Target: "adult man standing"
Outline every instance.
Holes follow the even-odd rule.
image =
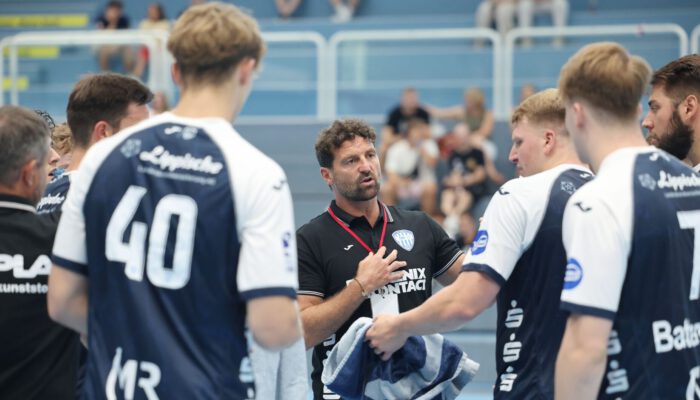
[[[697,171],[700,171],[700,137],[695,136],[700,133],[700,55],[695,54],[682,57],[667,64],[654,73],[651,80],[652,90],[648,103],[649,110],[643,121],[642,126],[648,130],[647,142],[652,145],[656,146],[680,159]]]
[[[149,117],[147,106],[154,96],[147,87],[135,79],[115,73],[102,73],[84,77],[77,82],[69,97],[67,108],[67,120],[72,136],[72,147],[70,161],[66,170],[60,177],[49,183],[37,208],[38,214],[47,214],[61,209],[71,183],[72,174],[79,166],[87,150],[95,143],[143,120]]]
[[[75,333],[53,322],[49,317],[46,304],[47,280],[51,265],[49,257],[56,226],[51,220],[38,217],[34,208],[41,195],[47,179],[45,167],[48,158],[50,139],[49,128],[43,119],[33,111],[19,107],[5,106],[0,109],[0,219],[0,391],[3,399],[74,399],[77,374],[79,341]]]
[[[265,348],[283,348],[300,338],[300,325],[295,304],[297,277],[291,196],[282,168],[243,139],[230,125],[245,103],[265,47],[256,22],[233,5],[210,3],[189,8],[177,21],[167,44],[176,61],[172,74],[182,90],[180,101],[171,113],[163,113],[96,144],[85,156],[65,203],[54,249],[54,262],[49,285],[49,312],[54,319],[88,336],[89,348],[85,396],[115,398],[255,398],[254,381],[245,337],[246,321],[254,339]]]
[[[375,134],[370,126],[360,120],[338,120],[320,133],[315,147],[322,177],[332,190],[336,198],[326,211],[299,229],[297,235],[299,262],[299,300],[307,348],[314,346],[312,381],[315,399],[338,399],[321,382],[323,363],[327,354],[357,318],[398,313],[419,306],[432,294],[431,281],[434,277],[442,284],[450,284],[459,273],[463,253],[432,219],[422,212],[404,211],[378,202],[380,169],[374,144]]]
[[[651,77],[650,67],[642,58],[631,55],[617,43],[597,43],[583,47],[562,68],[559,85],[566,107],[566,123],[582,160],[589,162],[597,178],[573,195],[566,207],[563,226],[563,239],[568,261],[561,299],[561,307],[570,313],[556,364],[556,398],[561,399],[629,399],[697,398],[700,366],[700,349],[696,326],[700,319],[700,275],[697,270],[700,221],[700,178],[687,165],[646,144],[638,122],[641,98]]]
[[[526,99],[514,112],[512,118],[512,146],[509,158],[514,163],[520,176],[504,184],[491,200],[465,262],[462,273],[454,284],[438,293],[422,306],[396,317],[379,317],[367,335],[372,345],[387,358],[403,344],[409,335],[421,335],[455,329],[472,319],[498,299],[497,354],[497,368],[498,380],[494,386],[495,399],[553,398],[555,360],[567,316],[559,310],[559,298],[565,271],[566,257],[561,240],[562,221],[564,205],[575,190],[592,178],[590,171],[581,165],[564,124],[564,107],[556,89],[548,89]]]

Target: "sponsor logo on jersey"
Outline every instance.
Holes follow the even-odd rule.
[[[108,374],[105,384],[105,393],[108,400],[117,400],[117,391],[123,391],[125,399],[133,399],[137,387],[142,390],[145,398],[149,400],[158,399],[156,388],[160,382],[161,378],[161,369],[157,364],[146,361],[140,361],[129,359],[122,364],[122,348],[118,346],[113,359],[112,366]]]
[[[583,270],[580,264],[577,260],[573,258],[569,258],[566,268],[564,282],[564,290],[568,290],[573,289],[579,285],[583,277]]]
[[[137,139],[129,139],[121,146],[120,151],[126,158],[130,158],[140,153],[141,149],[141,140]]]
[[[656,181],[649,173],[645,173],[643,174],[638,175],[638,179],[641,186],[647,189],[652,191],[656,189]]]
[[[292,256],[291,245],[292,247],[292,234],[289,232],[285,232],[282,237],[282,244],[284,257],[286,261],[286,267],[288,272],[294,272],[295,268],[295,260]]]
[[[476,235],[474,241],[472,245],[471,250],[472,255],[477,255],[483,253],[486,249],[488,242],[489,236],[487,230],[479,230]]]
[[[345,251],[349,251],[354,245],[355,244],[350,244],[345,247],[344,248]]]
[[[574,203],[574,206],[578,207],[582,212],[588,212],[592,210],[592,208],[584,205],[583,204],[580,200],[579,202]]]
[[[12,271],[13,277],[17,279],[33,279],[41,275],[49,275],[52,264],[50,258],[46,255],[39,255],[28,269],[24,268],[25,264],[24,256],[20,254],[15,255],[5,254],[0,254],[0,272],[5,272]]]
[[[402,248],[407,251],[411,251],[414,246],[415,240],[413,232],[409,230],[402,229],[392,233],[392,236],[395,242]]]
[[[652,323],[652,329],[654,340],[655,349],[656,353],[665,353],[673,350],[680,351],[687,349],[698,347],[700,344],[700,322],[691,323],[688,319],[684,319],[683,324],[674,326],[667,320],[657,320]]]
[[[63,203],[66,197],[62,195],[57,193],[58,194],[51,194],[47,196],[42,197],[38,204],[37,205],[37,209],[41,209],[48,206],[54,205],[59,205]]]
[[[576,191],[576,187],[572,182],[568,181],[561,181],[560,187],[562,191],[563,191],[571,195]]]
[[[189,152],[183,155],[173,155],[162,146],[157,146],[149,152],[144,151],[139,154],[139,160],[150,163],[157,166],[162,170],[167,170],[171,172],[178,170],[185,170],[210,174],[215,175],[219,173],[223,168],[223,164],[214,160],[208,155],[202,158],[193,157]]]
[[[183,127],[179,126],[171,126],[163,130],[166,135],[172,135],[180,132],[180,137],[184,140],[192,140],[197,136],[199,128],[188,126]]]
[[[688,175],[684,174],[678,175],[673,175],[668,173],[664,171],[659,171],[659,178],[657,182],[658,187],[661,189],[669,188],[675,191],[683,190],[687,187],[700,187],[700,176],[694,175]]]
[[[426,279],[425,268],[411,268],[403,272],[404,274],[402,278],[386,285],[374,291],[372,294],[374,296],[378,295],[383,297],[388,295],[413,292],[418,291],[426,291]]]
[[[507,195],[511,193],[507,191],[502,187],[498,189],[498,193],[502,195]]]

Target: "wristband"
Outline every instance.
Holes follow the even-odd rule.
[[[353,278],[353,279],[359,286],[361,290],[361,293],[362,297],[367,298],[369,298],[370,294],[366,292],[363,286],[357,278]]]

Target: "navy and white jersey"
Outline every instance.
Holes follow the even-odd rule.
[[[37,205],[37,214],[41,215],[50,213],[60,211],[65,200],[70,187],[71,177],[72,173],[68,172],[48,183],[42,197]]]
[[[620,149],[606,157],[595,180],[578,191],[568,202],[564,217],[563,238],[568,260],[561,305],[566,311],[613,320],[613,326],[608,348],[608,357],[599,395],[600,399],[700,399],[700,302],[700,175],[667,153],[650,147]]]
[[[239,136],[229,122],[217,118],[197,119],[182,118],[167,113],[141,123],[94,145],[87,153],[74,177],[63,211],[53,252],[54,264],[86,276],[89,284],[89,351],[84,397],[88,398],[181,399],[255,398],[253,377],[244,332],[247,301],[263,296],[282,295],[297,298],[297,259],[291,196],[283,169]]]
[[[566,264],[566,256],[561,238],[563,213],[566,202],[579,187],[593,178],[591,172],[580,165],[564,164],[534,175],[511,180],[502,186],[490,201],[470,251],[465,260],[463,271],[478,271],[484,273],[501,286],[497,303],[498,308],[496,358],[498,379],[494,387],[494,398],[499,399],[553,398],[553,382],[555,361],[565,326],[566,314],[558,308]]]

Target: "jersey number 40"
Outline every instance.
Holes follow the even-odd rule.
[[[134,281],[142,281],[145,268],[149,282],[156,286],[169,289],[179,289],[185,286],[190,279],[191,265],[198,208],[196,202],[189,196],[170,194],[163,197],[156,205],[150,228],[147,224],[133,219],[143,198],[147,194],[147,189],[139,186],[132,185],[128,189],[115,209],[107,227],[106,238],[106,257],[109,261],[125,263],[125,276]],[[165,256],[172,216],[178,216],[172,268],[165,268]],[[122,241],[129,225],[131,225],[131,232],[127,242]],[[148,234],[148,249],[145,248]]]

